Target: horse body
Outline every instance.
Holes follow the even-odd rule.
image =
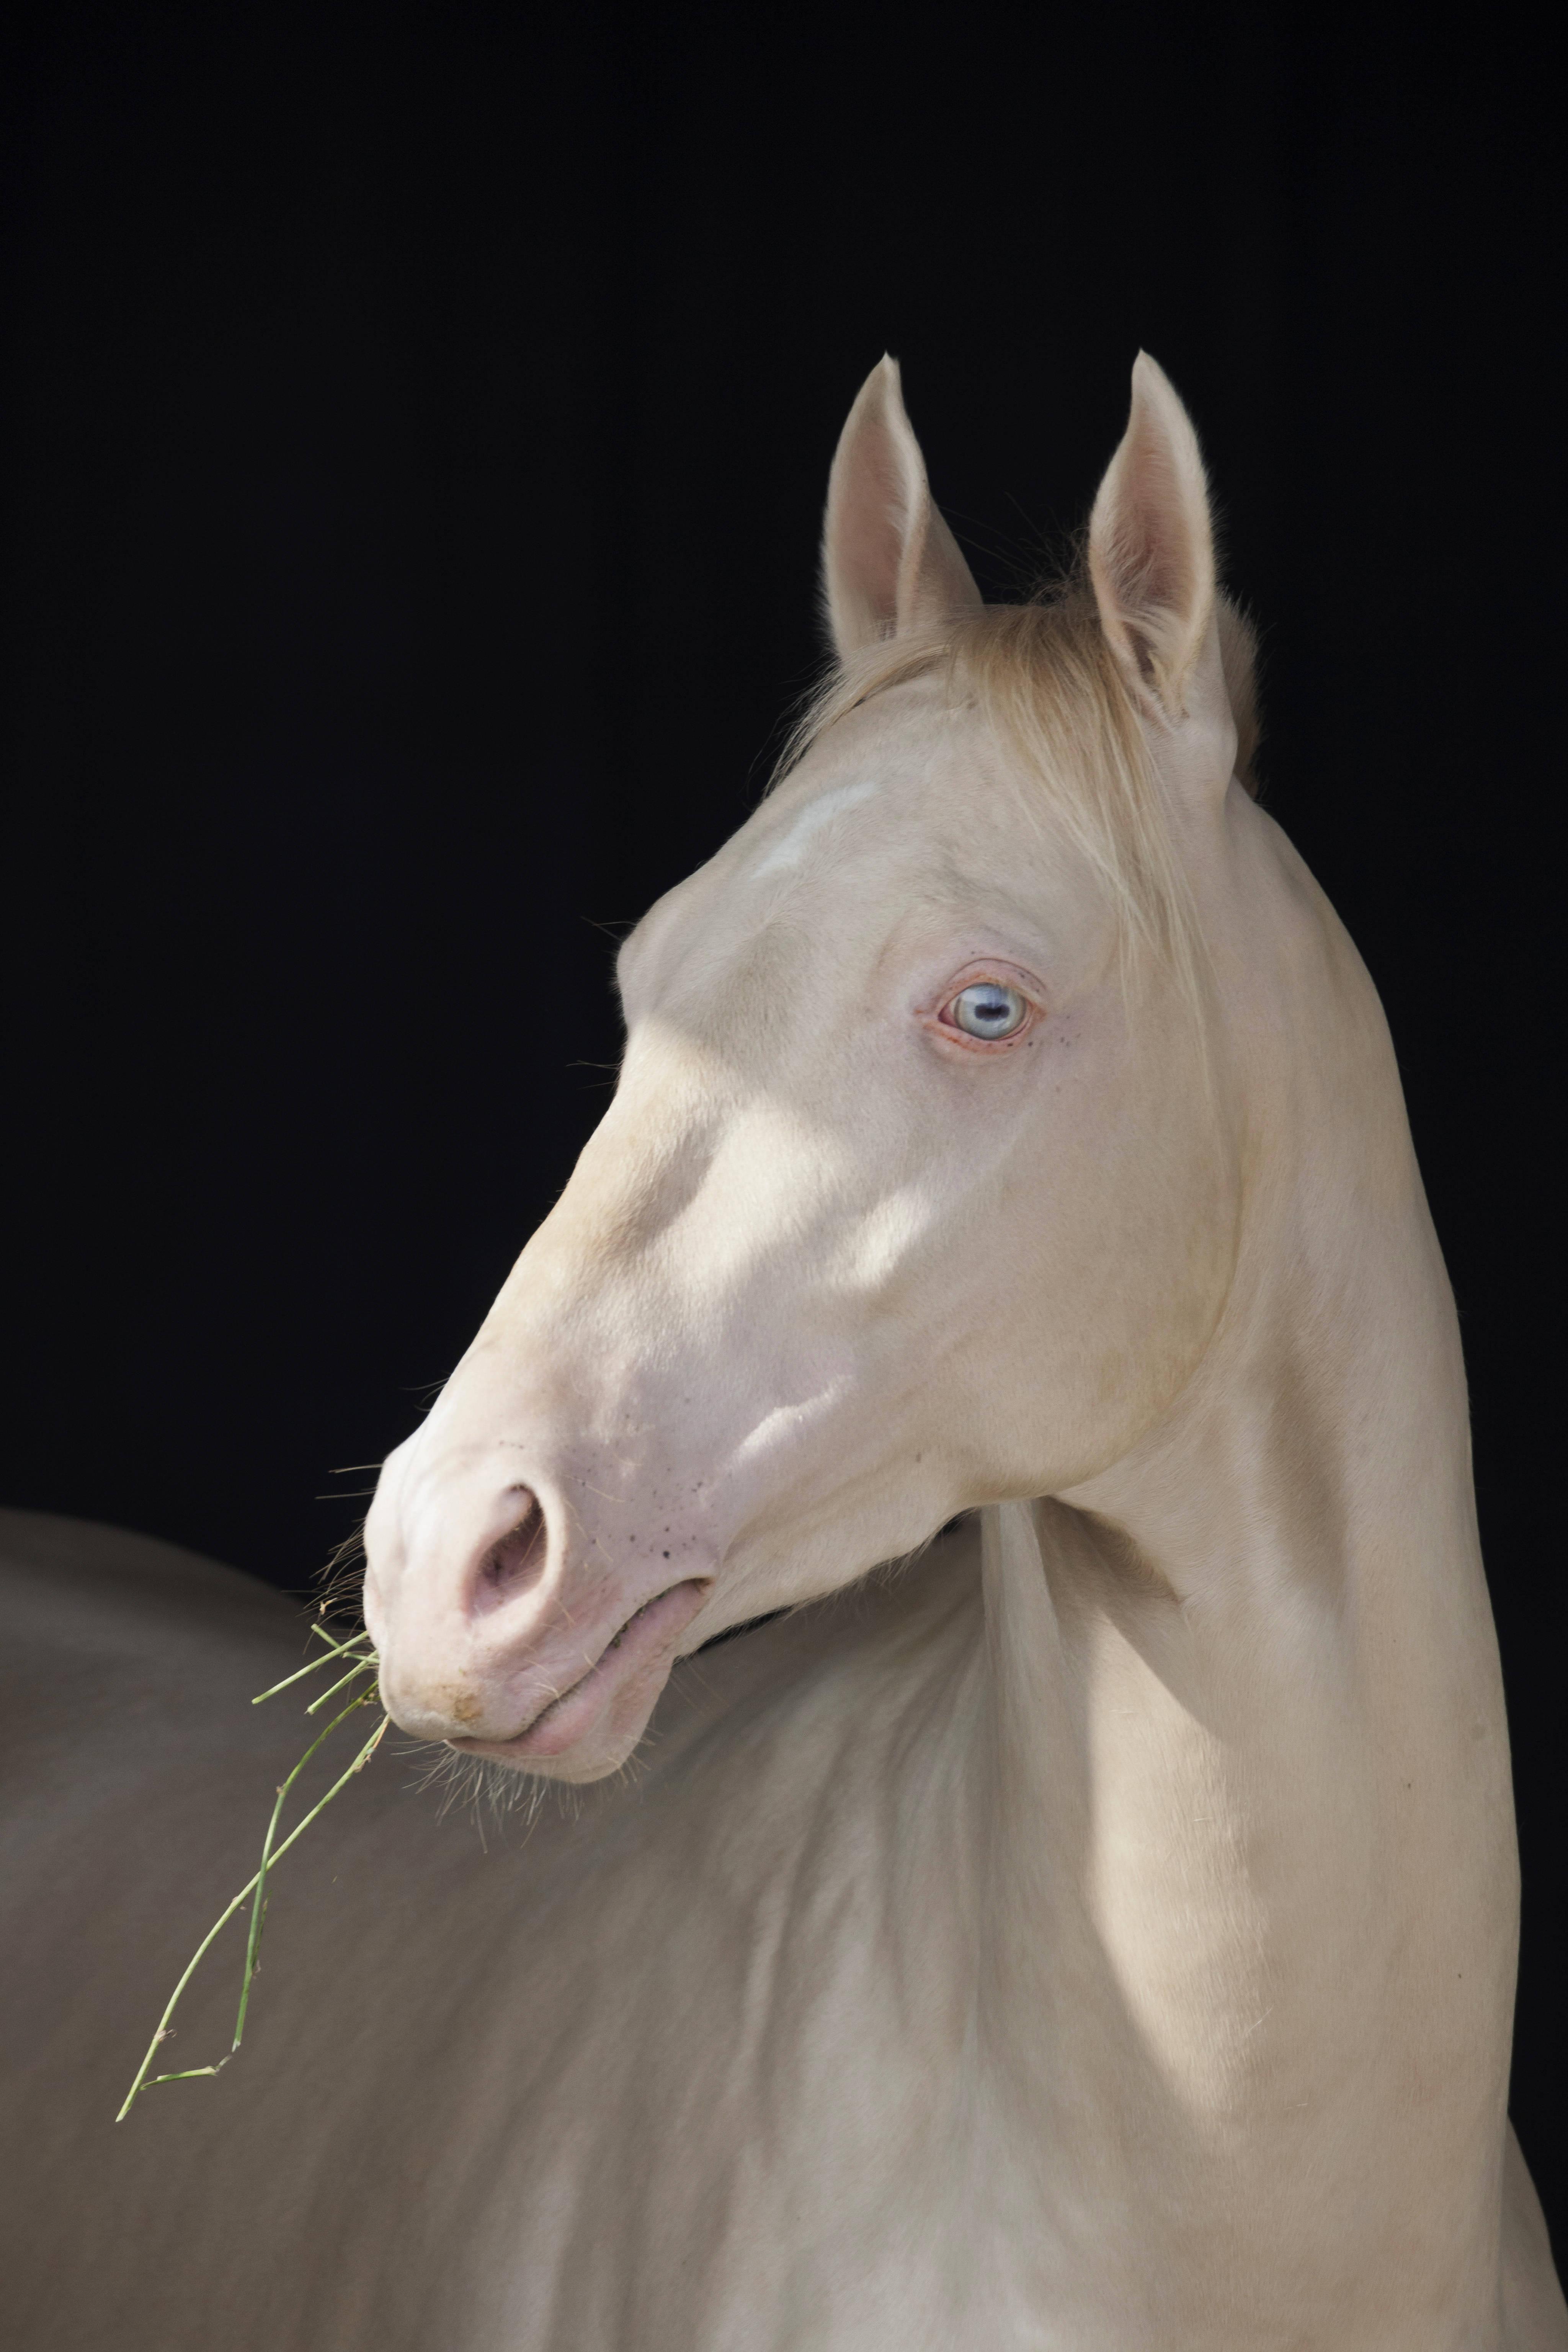
[[[684,1667],[662,1706],[647,1769],[481,1843],[468,1819],[385,1769],[324,1817],[279,1888],[243,2060],[216,2083],[163,2089],[118,2132],[110,2123],[126,2056],[201,1927],[213,1888],[251,1866],[255,1803],[299,1744],[295,1727],[248,1712],[248,1692],[298,1655],[298,1619],[276,1598],[146,1540],[8,1515],[11,1822],[6,2010],[11,2259],[0,2279],[6,2339],[43,2352],[192,2346],[556,2347],[810,2342],[945,2341],[930,2295],[974,2187],[931,2158],[931,2122],[954,2106],[956,2053],[912,1955],[928,1923],[973,1920],[966,1787],[944,1738],[898,1789],[887,1763],[918,1748],[930,1715],[972,1708],[984,1646],[973,1534],[937,1545],[915,1577],[761,1631]],[[232,1985],[212,1983],[179,2033],[179,2063],[226,2048]],[[794,2206],[795,2230],[776,2229],[780,2196]]]
[[[1170,1748],[1171,1698],[1131,1645],[1138,1600],[1122,1592],[1109,1624],[1070,1515],[1013,1512],[955,1530],[896,1581],[876,1581],[678,1667],[637,1779],[603,1784],[489,1842],[384,1761],[289,1861],[243,2059],[216,2083],[161,2090],[119,2131],[109,2121],[142,2034],[221,1889],[251,1867],[258,1801],[291,1758],[298,1733],[245,1701],[298,1654],[297,1620],[276,1597],[140,1538],[11,1516],[5,1525],[9,1818],[6,2048],[9,2258],[0,2272],[5,2338],[41,2352],[289,2344],[300,2352],[610,2352],[610,2347],[1267,2344],[1553,2344],[1551,2260],[1523,2167],[1513,2184],[1515,2326],[1464,2308],[1462,2255],[1434,2275],[1386,2259],[1386,2203],[1412,2193],[1408,2167],[1379,2181],[1376,2220],[1301,2207],[1301,2116],[1277,2095],[1272,2162],[1257,2163],[1258,2117],[1193,2123],[1192,2074],[1170,2079],[1083,1909],[1098,1755],[1130,1739]],[[1361,2116],[1356,2050],[1340,2064],[1341,2103],[1307,2178],[1332,2192]],[[180,2028],[179,2063],[226,2048],[233,1984],[214,1979]],[[1301,2244],[1271,2314],[1259,2308],[1258,2242]],[[1075,1801],[1020,1815],[1016,1775],[1061,1773]],[[1100,1824],[1100,1883],[1137,1859],[1117,1807]],[[1164,1843],[1191,1832],[1193,1771],[1172,1786]],[[1041,1699],[1062,1702],[1067,1739],[1029,1738]],[[995,1834],[1006,1820],[1072,1825],[1068,1842]],[[1026,1630],[1034,1688],[997,1668]],[[1356,2312],[1344,2286],[1369,2270],[1377,2292]],[[1310,2047],[1293,2053],[1310,2097],[1321,2068]]]
[[[364,1843],[333,1939],[269,1944],[269,2043],[208,2095],[182,2089],[92,2157],[98,2210],[122,2213],[132,2135],[156,2132],[161,2186],[119,2230],[111,2273],[147,2343],[440,2344],[470,2352],[785,2347],[1531,2347],[1568,2344],[1568,2321],[1504,2108],[1518,1909],[1505,1724],[1473,1513],[1458,1337],[1374,992],[1321,893],[1235,777],[1247,680],[1215,586],[1202,469],[1180,404],[1147,362],[1089,533],[1090,592],[1027,624],[979,611],[884,368],[851,415],[828,503],[827,595],[848,684],[795,774],[706,869],[654,911],[624,955],[629,1049],[615,1108],[426,1424],[388,1463],[369,1526],[366,1602],[391,1709],[409,1732],[582,1789],[522,1849],[479,1859],[382,1792],[368,1830],[334,1819],[293,1900]],[[73,1887],[114,1875],[133,1755],[114,1734]],[[889,1580],[858,1581],[959,1511],[978,1512]],[[119,1896],[142,1936],[163,1901],[141,1859]],[[710,1636],[763,1610],[818,1605],[697,1656]]]

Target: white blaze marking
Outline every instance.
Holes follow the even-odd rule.
[[[837,814],[870,798],[878,789],[873,782],[860,782],[828,792],[803,810],[787,834],[768,851],[753,869],[753,879],[801,865],[810,838]]]

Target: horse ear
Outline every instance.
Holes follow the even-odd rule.
[[[1089,568],[1104,635],[1137,698],[1170,722],[1185,716],[1188,683],[1207,638],[1215,606],[1215,565],[1207,485],[1196,436],[1184,407],[1161,368],[1141,352],[1133,368],[1131,414],[1126,432],[1100,485],[1089,520]]]
[[[966,562],[931,497],[924,463],[903,405],[897,362],[885,356],[865,382],[845,425],[830,473],[823,545],[823,596],[831,640],[840,658],[880,640],[976,609],[982,602]]]

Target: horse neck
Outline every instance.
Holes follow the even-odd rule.
[[[1236,1282],[1205,1364],[1169,1419],[1126,1460],[1064,1498],[986,1514],[984,1585],[992,1664],[989,1762],[992,1988],[999,2030],[1014,2053],[1051,2052],[1036,2089],[1060,2109],[1068,2084],[1114,2098],[1136,2080],[1182,2137],[1240,2117],[1318,2116],[1331,2074],[1344,2099],[1394,2113],[1416,2087],[1502,2121],[1517,1906],[1506,1737],[1494,1639],[1475,1530],[1463,1374],[1452,1304],[1414,1162],[1393,1060],[1372,987],[1343,941],[1359,982],[1339,992],[1342,1035],[1279,1089],[1248,1183]],[[1355,2127],[1371,2159],[1382,2143],[1358,2109]]]

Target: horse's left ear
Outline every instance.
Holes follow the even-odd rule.
[[[823,596],[829,633],[840,659],[884,638],[942,622],[979,607],[982,600],[964,558],[931,496],[923,458],[903,405],[897,362],[885,356],[862,386],[843,429],[830,476],[823,542]]]
[[[1133,368],[1131,406],[1127,430],[1098,491],[1089,524],[1089,567],[1104,635],[1137,699],[1169,726],[1187,716],[1188,694],[1215,618],[1215,564],[1207,483],[1195,434],[1185,409],[1162,369],[1142,352]]]

